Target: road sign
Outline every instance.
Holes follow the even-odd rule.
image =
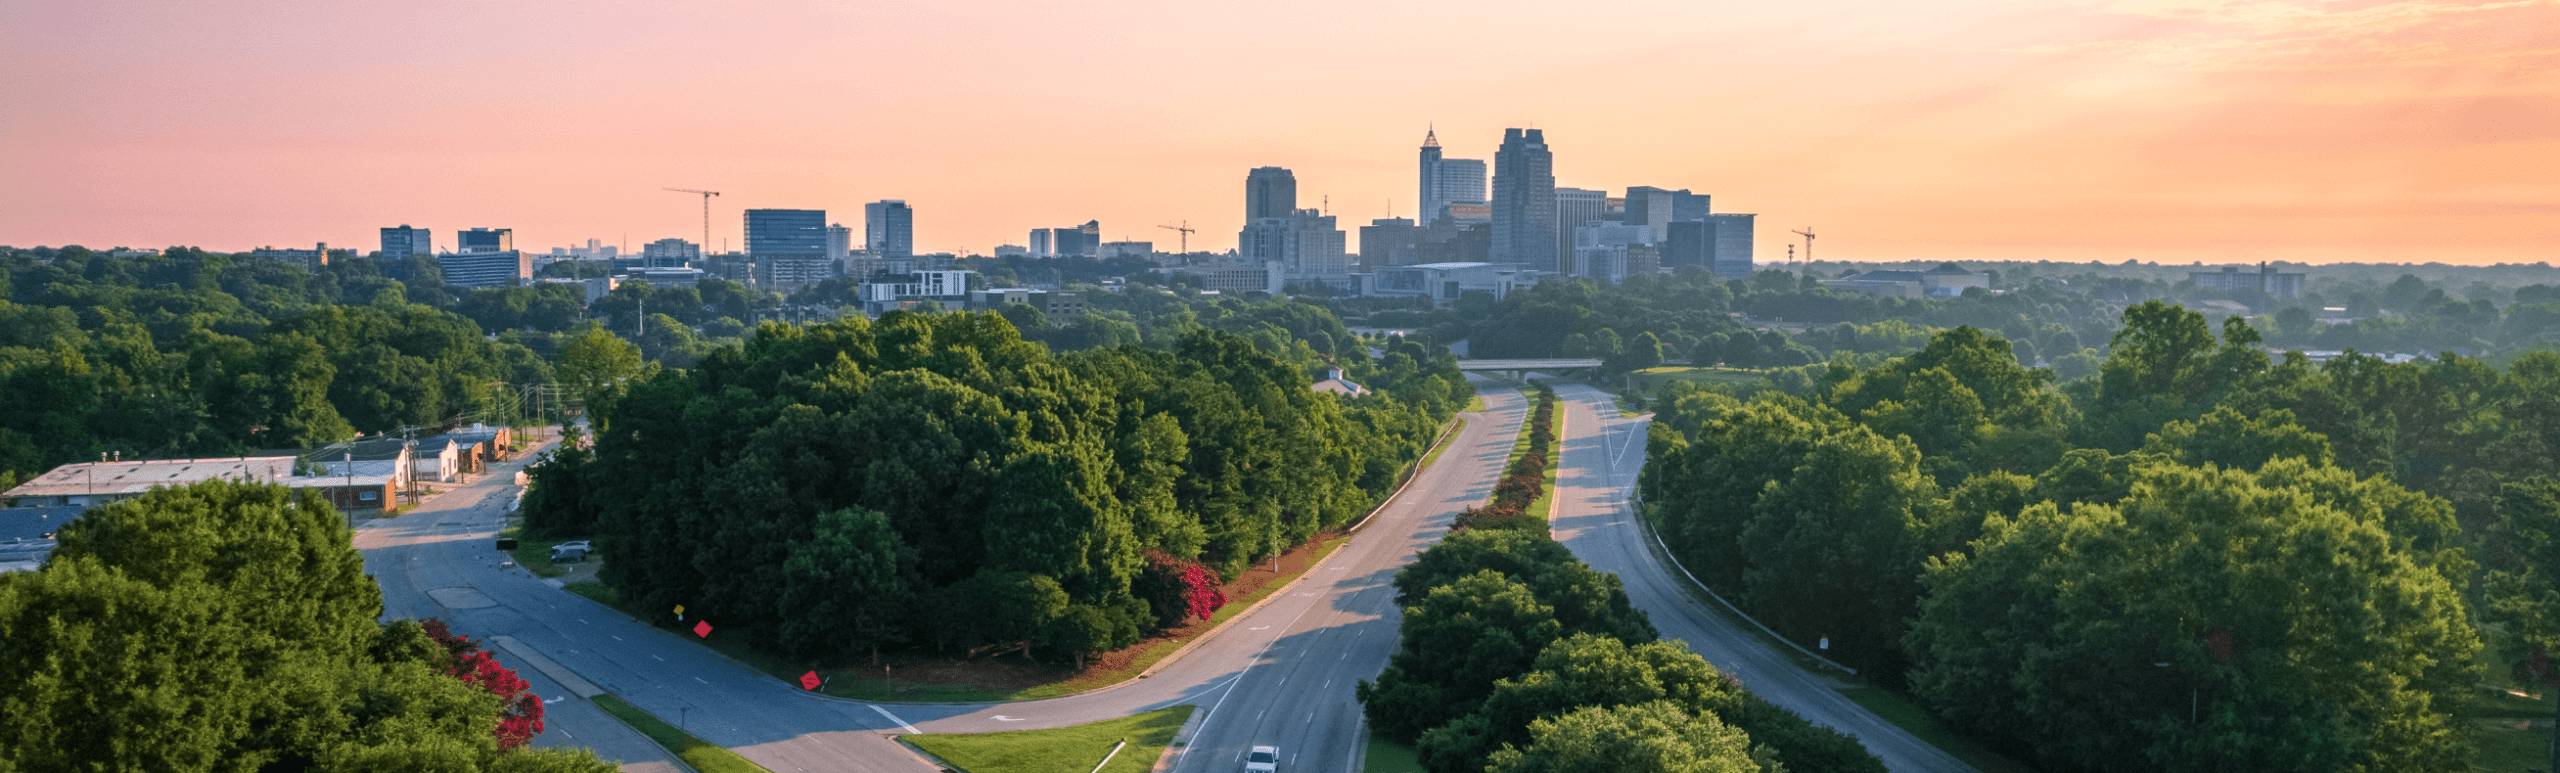
[[[799,683],[807,690],[815,691],[822,683],[820,677],[812,670],[799,677]]]
[[[697,623],[693,630],[700,638],[706,638],[713,628],[705,621]]]

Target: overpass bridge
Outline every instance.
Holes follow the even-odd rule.
[[[1461,371],[1491,372],[1504,373],[1515,380],[1521,379],[1526,372],[1545,372],[1558,375],[1578,375],[1579,371],[1597,369],[1602,363],[1601,358],[1583,359],[1459,359],[1457,365]]]

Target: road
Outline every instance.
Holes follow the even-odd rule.
[[[1352,684],[1381,671],[1395,646],[1394,572],[1440,535],[1458,510],[1487,499],[1527,410],[1524,397],[1508,390],[1485,393],[1487,412],[1472,415],[1441,457],[1306,577],[1148,677],[1109,688],[1050,700],[1000,704],[872,704],[813,696],[649,625],[512,569],[492,546],[517,462],[496,465],[489,476],[400,518],[371,522],[358,531],[357,544],[384,590],[387,617],[442,617],[473,637],[509,637],[564,672],[552,675],[505,651],[498,656],[551,702],[541,746],[588,746],[638,772],[678,770],[662,750],[571,693],[563,678],[588,682],[775,771],[931,771],[929,766],[885,737],[900,732],[979,732],[1065,726],[1187,703],[1202,707],[1197,727],[1173,771],[1229,769],[1250,745],[1279,745],[1288,770],[1353,771],[1365,746]]]
[[[1620,576],[1634,606],[1646,611],[1663,638],[1683,640],[1700,655],[1765,698],[1812,721],[1854,735],[1896,772],[1955,773],[1973,771],[1971,767],[1845,698],[1830,680],[1808,671],[1756,631],[1721,610],[1705,607],[1687,593],[1689,580],[1646,548],[1648,538],[1636,522],[1628,499],[1644,461],[1649,417],[1621,418],[1609,394],[1579,383],[1556,382],[1559,412],[1565,419],[1553,531],[1558,540],[1593,568]]]

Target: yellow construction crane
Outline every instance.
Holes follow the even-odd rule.
[[[1791,232],[1805,237],[1805,248],[1803,254],[1803,259],[1808,262],[1812,261],[1813,252],[1812,248],[1815,235],[1812,227],[1809,226],[1803,229]]]
[[[708,209],[710,197],[720,196],[719,192],[714,191],[672,188],[666,188],[664,190],[701,195],[703,205],[703,240],[699,249],[701,257],[707,259],[710,254],[708,235],[709,214]]]
[[[1198,230],[1188,227],[1187,220],[1181,221],[1181,225],[1158,225],[1159,228],[1178,231],[1181,235],[1180,240],[1182,253],[1187,255],[1187,237]]]

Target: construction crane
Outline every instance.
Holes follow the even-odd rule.
[[[699,249],[702,253],[700,257],[708,258],[710,247],[708,236],[709,220],[709,199],[722,194],[715,191],[669,188],[663,190],[701,195],[703,205],[703,240]]]
[[[1181,235],[1180,240],[1182,254],[1188,254],[1187,243],[1187,237],[1198,230],[1188,227],[1187,220],[1181,221],[1181,225],[1158,225],[1159,228],[1178,231]]]
[[[1791,231],[1794,233],[1805,237],[1805,248],[1803,254],[1803,259],[1808,262],[1812,261],[1812,248],[1815,235],[1812,227],[1808,226],[1804,229]]]

